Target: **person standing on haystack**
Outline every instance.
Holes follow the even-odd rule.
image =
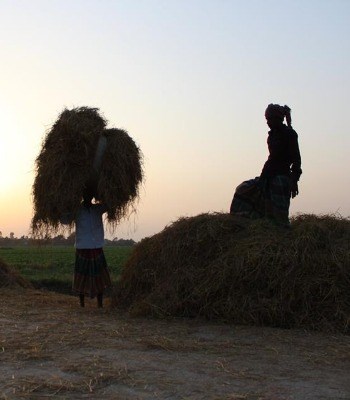
[[[269,153],[268,159],[265,163],[260,176],[244,182],[237,187],[231,204],[230,211],[231,214],[251,218],[259,218],[266,217],[283,226],[289,226],[289,216],[290,198],[299,195],[298,182],[302,173],[301,166],[301,160],[298,142],[298,136],[291,126],[291,109],[287,106],[281,106],[277,104],[269,104],[265,112],[265,118],[270,129],[267,141]],[[283,124],[286,118],[287,125]]]
[[[102,218],[103,213],[107,211],[103,204],[96,203],[92,204],[93,195],[91,191],[87,189],[84,193],[83,200],[75,219],[76,231],[76,236],[75,243],[76,251],[73,284],[72,288],[74,292],[78,293],[81,307],[85,307],[85,296],[92,298],[97,297],[97,303],[99,308],[103,308],[103,296],[105,289],[112,285],[109,271],[103,250],[104,240],[104,230]],[[62,223],[70,223],[73,221],[68,218],[62,218]]]

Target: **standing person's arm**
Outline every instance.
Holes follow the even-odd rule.
[[[289,137],[289,152],[291,163],[291,193],[292,199],[299,194],[298,186],[298,182],[300,177],[302,173],[301,166],[301,159],[298,141],[298,136],[296,132],[292,130]]]

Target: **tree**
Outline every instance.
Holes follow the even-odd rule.
[[[14,239],[14,232],[10,232],[10,239]]]

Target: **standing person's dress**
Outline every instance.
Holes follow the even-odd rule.
[[[104,230],[102,218],[103,213],[106,211],[102,204],[91,204],[91,198],[87,195],[79,209],[75,219],[76,231],[75,247],[76,249],[74,274],[72,290],[79,294],[80,304],[83,308],[85,295],[91,298],[97,297],[98,306],[102,307],[104,290],[112,285],[109,271],[103,250],[104,240]],[[67,223],[71,222],[70,217],[66,216],[62,222]]]
[[[290,197],[294,198],[299,193],[298,188],[298,182],[302,172],[301,167],[301,160],[298,142],[298,136],[291,126],[290,108],[287,106],[282,106],[275,104],[270,104],[265,111],[265,115],[269,129],[267,142],[269,151],[269,155],[268,159],[265,163],[260,176],[244,182],[237,187],[231,204],[230,213],[233,214],[253,219],[266,217],[281,225],[289,226],[289,215]],[[286,119],[287,125],[282,122]]]

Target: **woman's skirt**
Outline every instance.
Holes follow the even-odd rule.
[[[280,175],[272,177],[257,177],[253,179],[245,181],[237,187],[231,204],[230,211],[231,214],[253,219],[266,217],[282,225],[289,225],[289,211],[291,191],[290,178],[284,175]]]
[[[98,294],[103,293],[105,289],[112,285],[110,276],[105,257],[102,248],[96,249],[76,249],[75,267],[74,271],[73,286],[73,291],[78,292],[76,293],[87,295],[93,298]]]

